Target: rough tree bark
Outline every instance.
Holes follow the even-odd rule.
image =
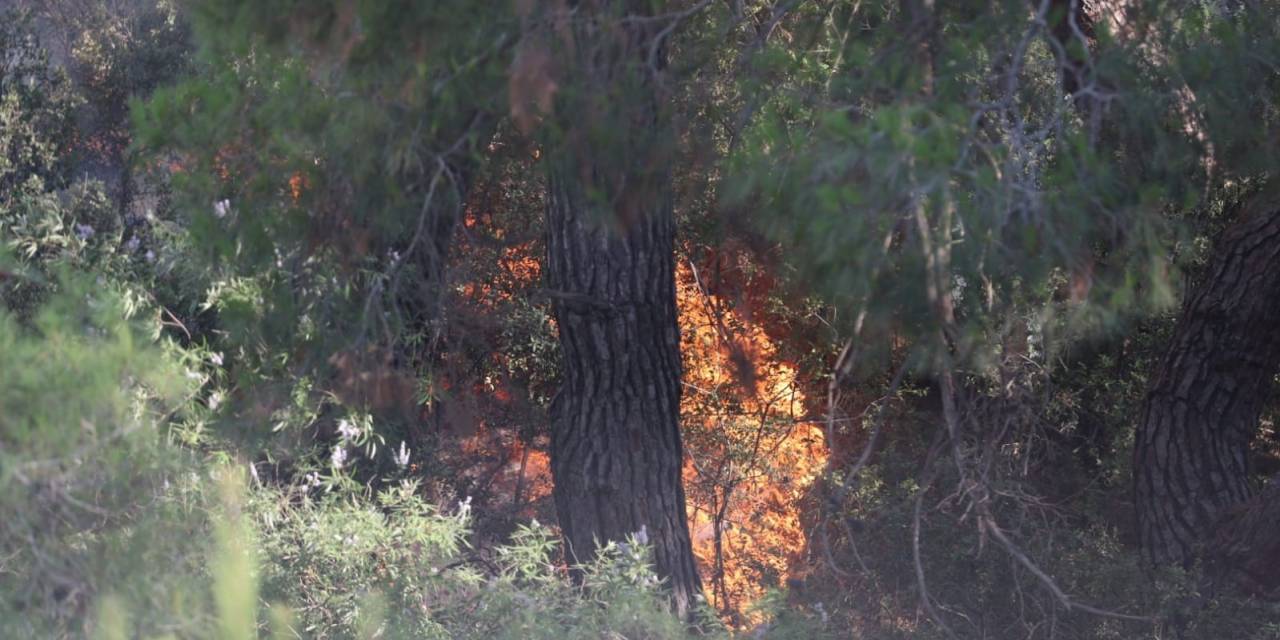
[[[1203,281],[1189,294],[1166,354],[1153,375],[1138,426],[1133,466],[1138,533],[1145,558],[1150,566],[1190,565],[1197,560],[1205,561],[1209,578],[1255,594],[1274,593],[1280,588],[1280,575],[1272,569],[1280,563],[1280,544],[1273,533],[1280,522],[1280,492],[1274,485],[1255,497],[1250,479],[1249,446],[1280,365],[1280,194],[1273,189],[1249,200],[1238,221],[1221,236]],[[1105,78],[1091,78],[1090,58],[1099,24],[1123,39],[1138,37],[1129,18],[1134,0],[1050,0],[1050,36],[1059,61],[1062,87],[1097,131],[1102,123],[1102,105],[1077,93],[1091,81],[1105,83]],[[1185,87],[1177,96],[1185,130],[1206,146],[1206,168],[1212,170],[1212,146],[1194,109],[1195,96]]]
[[[1204,547],[1228,544],[1222,535],[1255,535],[1245,523],[1266,521],[1266,517],[1242,517],[1240,511],[1251,503],[1254,492],[1249,479],[1248,450],[1280,363],[1280,196],[1272,193],[1252,199],[1238,222],[1221,235],[1203,281],[1188,296],[1166,355],[1154,372],[1138,427],[1134,461],[1135,496],[1139,534],[1146,560],[1154,565],[1187,565],[1211,550]]]
[[[1273,599],[1280,598],[1280,573],[1276,570],[1280,565],[1280,527],[1280,478],[1272,477],[1266,488],[1248,502],[1228,509],[1216,525],[1206,553],[1206,564],[1211,579],[1220,584],[1228,584],[1250,596]]]
[[[595,554],[598,544],[644,531],[655,552],[655,569],[668,585],[677,614],[685,617],[701,587],[691,548],[681,474],[683,457],[679,420],[681,369],[674,278],[674,219],[668,151],[655,80],[662,62],[661,48],[652,46],[654,21],[616,20],[620,16],[632,17],[651,2],[582,2],[577,8],[586,24],[575,28],[571,96],[562,100],[558,119],[569,133],[558,151],[549,152],[547,273],[563,358],[563,384],[552,406],[551,463],[557,512],[570,559],[586,562]],[[613,111],[613,115],[593,115],[601,105]],[[599,135],[602,127],[620,135]]]

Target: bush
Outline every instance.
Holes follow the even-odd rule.
[[[103,593],[113,591],[140,611],[163,611],[182,588],[174,582],[198,559],[187,547],[201,527],[199,486],[193,486],[187,453],[168,444],[160,427],[196,390],[198,374],[186,369],[173,347],[151,341],[145,328],[126,318],[120,294],[64,270],[55,294],[23,321],[0,309],[0,366],[5,382],[0,388],[0,508],[5,517],[0,532],[0,632],[4,637],[55,637],[78,634],[93,602]],[[162,572],[138,572],[147,566],[167,568]]]
[[[334,468],[330,476],[311,473],[280,484],[266,484],[230,451],[190,448],[179,427],[205,410],[197,400],[211,376],[202,370],[203,354],[150,338],[154,330],[128,318],[120,293],[62,267],[47,299],[25,319],[0,311],[0,407],[0,574],[0,637],[209,638],[240,640],[268,632],[283,638],[682,638],[687,626],[669,613],[642,538],[609,545],[575,582],[557,561],[557,535],[534,522],[517,530],[507,546],[486,550],[469,546],[470,501],[447,511],[426,503],[416,482],[403,480],[375,494]],[[723,633],[708,611],[701,622],[707,635]]]

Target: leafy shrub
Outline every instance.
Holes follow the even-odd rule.
[[[171,346],[154,343],[140,325],[125,316],[121,295],[96,283],[64,271],[57,292],[24,322],[0,309],[0,408],[0,512],[5,513],[0,532],[0,629],[5,637],[53,637],[75,633],[98,595],[111,590],[141,610],[168,610],[166,601],[180,592],[173,569],[196,562],[187,542],[200,532],[200,488],[192,485],[186,453],[168,444],[159,426],[191,396],[198,374],[187,371]],[[171,571],[138,573],[139,567],[164,566]]]
[[[200,370],[201,354],[150,338],[148,328],[129,319],[119,293],[62,268],[55,291],[22,323],[11,313],[0,314],[0,407],[0,508],[6,516],[0,531],[0,637],[160,637],[242,639],[269,631],[286,638],[681,638],[687,627],[669,613],[642,538],[609,545],[575,582],[557,561],[556,534],[535,522],[518,530],[507,545],[486,551],[468,546],[471,513],[468,500],[447,512],[425,502],[416,482],[404,480],[374,495],[335,468],[328,478],[313,473],[279,485],[264,484],[228,451],[190,449],[174,427],[201,410],[196,400],[210,376]],[[709,611],[701,624],[714,635],[717,626]]]

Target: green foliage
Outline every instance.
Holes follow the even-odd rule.
[[[471,548],[466,542],[471,519],[469,502],[462,502],[453,513],[444,513],[422,502],[415,484],[407,481],[370,498],[357,493],[297,494],[306,487],[277,490],[264,489],[250,493],[248,512],[258,524],[254,535],[261,543],[263,598],[288,605],[293,612],[292,628],[308,637],[460,638],[562,639],[614,637],[659,639],[689,637],[685,625],[669,613],[650,564],[650,550],[640,539],[608,543],[596,561],[584,567],[580,584],[570,580],[564,567],[556,563],[557,535],[537,523],[517,529],[508,544],[487,550]],[[772,630],[778,634],[815,633],[813,622],[799,618]],[[703,612],[704,637],[723,634],[709,612]]]
[[[173,82],[188,70],[190,59],[189,29],[171,0],[144,0],[126,8],[105,6],[100,3],[70,0],[47,18],[66,33],[70,51],[69,72],[84,100],[78,125],[80,137],[79,159],[117,165],[123,164],[130,140],[129,102],[147,96],[160,86]],[[112,168],[130,170],[127,165]]]
[[[0,255],[0,350],[0,636],[65,638],[681,638],[689,631],[669,614],[642,541],[611,542],[575,583],[560,562],[554,529],[517,525],[504,545],[476,533],[493,516],[441,497],[466,486],[474,457],[438,455],[418,410],[478,394],[485,424],[536,443],[558,371],[557,350],[535,269],[515,259],[539,253],[543,185],[533,159],[594,151],[602,185],[634,197],[648,186],[610,184],[621,176],[672,173],[688,245],[725,240],[764,245],[753,229],[779,243],[747,261],[785,285],[766,302],[785,331],[822,321],[822,337],[862,326],[863,363],[906,363],[959,378],[971,420],[950,436],[961,459],[953,470],[931,456],[940,421],[930,390],[913,376],[827,444],[865,443],[875,419],[892,421],[868,466],[824,478],[840,498],[804,514],[835,535],[822,561],[816,532],[809,541],[811,579],[803,594],[771,593],[760,605],[770,621],[751,637],[811,638],[833,629],[882,637],[945,637],[921,612],[920,568],[940,615],[962,637],[1164,637],[1274,637],[1275,605],[1199,593],[1194,577],[1171,571],[1153,588],[1133,549],[1128,498],[1133,431],[1151,361],[1166,343],[1179,274],[1205,260],[1211,233],[1275,171],[1279,42],[1271,4],[1228,12],[1211,3],[1138,3],[1123,34],[1100,28],[1089,50],[1073,42],[1066,53],[1089,57],[1093,93],[1064,94],[1061,57],[1028,3],[708,3],[652,20],[672,35],[659,105],[638,102],[650,70],[632,63],[612,95],[581,75],[608,47],[578,50],[561,27],[591,34],[520,2],[138,1],[117,16],[100,3],[66,0],[49,18],[70,35],[60,71],[25,13],[0,16]],[[971,517],[977,503],[1074,602],[1158,615],[1156,621],[1096,616],[1064,605],[1029,566],[1001,549]],[[811,399],[835,352],[824,338],[790,335],[777,350]],[[792,469],[733,450],[721,431],[692,428],[692,443],[722,451],[723,461],[784,486]],[[555,123],[517,110],[547,100],[574,116]],[[727,635],[706,610],[695,624],[710,638]],[[880,371],[858,392],[876,396],[887,387]],[[919,559],[912,548],[917,499],[922,506]],[[680,133],[669,137],[632,124],[654,120]],[[761,432],[783,439],[795,425],[787,419]],[[726,325],[736,333],[759,319],[740,315]],[[542,147],[516,133],[537,123]],[[711,396],[716,407],[744,410],[734,398]],[[370,399],[394,387],[394,408]]]
[[[181,410],[196,384],[171,346],[153,343],[146,328],[126,318],[120,294],[66,270],[60,273],[58,291],[21,323],[10,313],[0,311],[0,364],[5,372],[0,401],[5,410],[0,418],[0,509],[7,515],[0,531],[0,605],[3,635],[15,637],[60,637],[81,628],[98,597],[110,592],[142,614],[135,621],[142,629],[182,621],[166,617],[190,588],[182,579],[198,570],[199,557],[184,542],[202,530],[199,494],[183,463],[189,455],[167,443],[162,426],[172,413]],[[173,569],[164,573],[153,571],[156,566]]]
[[[6,53],[0,64],[0,212],[6,211],[28,197],[45,193],[64,186],[67,179],[67,150],[73,131],[72,111],[79,102],[66,76],[49,63],[48,54],[32,31],[30,15],[6,9],[0,16],[0,49]]]
[[[515,638],[685,638],[685,625],[669,614],[642,540],[609,544],[597,562],[585,567],[580,585],[557,562],[555,534],[535,524],[518,530],[508,545],[485,551],[469,547],[470,506],[465,502],[448,514],[424,502],[416,482],[391,483],[374,497],[359,485],[299,475],[296,483],[265,485],[241,465],[225,466],[180,445],[181,417],[201,412],[192,400],[210,377],[198,369],[204,357],[149,339],[149,331],[126,318],[119,296],[64,270],[56,290],[24,324],[7,314],[0,320],[0,364],[9,375],[0,391],[0,503],[7,517],[0,535],[0,632],[17,637],[171,637],[246,640],[268,630],[280,637],[353,638]]]
[[[83,187],[72,195],[68,204],[57,191],[67,184],[67,147],[73,134],[73,110],[78,103],[68,78],[50,65],[48,54],[32,31],[30,15],[9,10],[0,19],[0,49],[4,54],[0,75],[0,231],[9,250],[36,261],[49,258],[51,254],[77,254],[87,247],[88,233],[76,234],[73,211],[87,209],[91,215],[99,213],[102,203],[101,195]],[[8,286],[3,302],[12,308],[31,307],[40,281],[27,279]]]
[[[335,414],[372,413],[379,435],[394,446],[406,438],[420,402],[440,392],[427,383],[445,331],[443,307],[452,285],[446,273],[453,232],[484,161],[482,154],[503,106],[507,53],[514,36],[514,13],[493,3],[462,1],[428,3],[270,2],[219,0],[191,4],[186,12],[199,50],[190,76],[134,105],[137,147],[154,180],[170,185],[182,266],[199,274],[199,314],[218,327],[204,336],[228,363],[215,430],[247,449],[264,449],[275,460],[305,469],[328,456]],[[376,462],[360,471],[377,476]]]
[[[956,331],[949,340],[962,360],[983,360],[988,345],[1001,343],[1008,317],[1038,309],[1055,339],[1114,325],[1116,320],[1166,307],[1174,301],[1176,264],[1167,258],[1179,235],[1173,211],[1197,210],[1218,198],[1217,189],[1274,167],[1277,148],[1256,138],[1255,124],[1270,128],[1276,78],[1268,68],[1280,53],[1273,21],[1234,19],[1144,2],[1125,19],[1141,37],[1102,38],[1090,56],[1092,89],[1117,98],[1065,97],[1049,32],[1023,2],[1004,2],[993,5],[948,4],[935,9],[840,5],[809,23],[821,35],[809,50],[779,42],[777,56],[792,58],[787,84],[761,104],[762,116],[748,131],[729,188],[732,199],[758,212],[759,224],[792,251],[794,262],[826,298],[856,318],[864,311],[870,335],[904,331],[921,350],[930,351],[945,317],[955,313]]]
[[[441,296],[440,281],[448,240],[475,169],[475,149],[491,129],[501,85],[503,53],[509,37],[486,3],[358,3],[204,2],[193,8],[196,33],[202,49],[196,76],[159,94],[135,112],[141,144],[154,159],[173,158],[176,202],[198,249],[228,277],[249,278],[264,294],[256,305],[245,307],[235,344],[299,347],[300,356],[287,365],[314,370],[338,349],[367,343],[392,344],[434,321]],[[271,358],[257,352],[259,364]]]
[[[156,256],[160,248],[155,238],[165,231],[153,210],[146,215],[127,214],[128,196],[86,175],[101,173],[94,156],[114,144],[117,165],[128,138],[121,113],[107,133],[96,130],[108,126],[86,123],[107,106],[93,83],[113,80],[79,72],[71,77],[50,61],[50,53],[37,35],[52,28],[38,30],[31,15],[10,13],[0,31],[0,50],[5,51],[5,67],[0,76],[0,146],[5,150],[0,159],[0,241],[29,270],[25,277],[9,283],[3,303],[21,314],[35,307],[56,281],[52,271],[67,266],[93,273],[116,285],[127,286],[130,310],[167,297],[156,284],[172,263],[171,256]],[[136,37],[103,51],[140,53]],[[107,70],[144,62],[131,60],[127,62],[97,60]],[[155,76],[158,72],[131,65],[130,72]],[[165,65],[175,65],[182,57],[167,51]],[[78,63],[89,64],[91,58],[81,56]],[[144,91],[149,84],[128,89]],[[124,101],[128,94],[113,99]]]
[[[449,584],[449,577],[438,576],[440,569],[458,555],[466,532],[466,513],[454,518],[438,515],[415,495],[411,483],[383,491],[375,501],[338,491],[312,498],[306,495],[306,486],[292,490],[302,496],[271,490],[254,492],[250,504],[260,531],[261,549],[267,561],[263,571],[264,595],[268,600],[291,604],[297,624],[308,629],[324,629],[316,637],[337,633],[354,635],[372,598],[379,598],[382,606],[402,612],[391,621],[391,637],[407,637],[437,628],[420,604],[437,598],[431,594],[470,583],[472,576],[460,576],[456,585]]]

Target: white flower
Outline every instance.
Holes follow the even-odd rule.
[[[140,248],[140,241],[139,237],[135,235],[130,238],[125,244],[126,251],[133,252]]]
[[[223,396],[221,392],[216,391],[211,393],[208,399],[208,406],[210,410],[215,410],[219,407],[223,400]]]
[[[319,474],[315,472],[311,472],[306,475],[305,478],[308,485],[309,486],[314,488],[320,486],[321,480]],[[313,522],[313,526],[315,526]]]
[[[398,467],[403,468],[408,465],[410,457],[410,452],[404,441],[402,441],[398,452],[393,452],[393,460]]]
[[[341,469],[346,463],[348,456],[345,445],[339,444],[340,445],[335,445],[331,453],[331,463],[334,468]]]
[[[230,201],[225,199],[214,203],[213,210],[215,217],[222,218],[226,216],[230,209]]]
[[[820,614],[822,622],[825,624],[829,621],[829,616],[821,602],[815,602],[813,608]]]
[[[85,224],[77,224],[74,228],[76,235],[82,240],[87,240],[95,234],[95,230],[91,225]]]
[[[147,262],[155,262],[155,254],[153,250],[148,250],[144,256]]]
[[[639,531],[635,532],[634,537],[635,540],[638,544],[645,545],[649,543],[649,540],[646,525],[642,525]]]
[[[355,439],[360,435],[361,431],[357,426],[347,419],[341,419],[338,423],[337,429],[340,436],[343,441],[350,441]]]
[[[218,366],[222,366],[224,362],[223,355],[219,352],[214,352],[210,354],[210,360],[213,364]]]

